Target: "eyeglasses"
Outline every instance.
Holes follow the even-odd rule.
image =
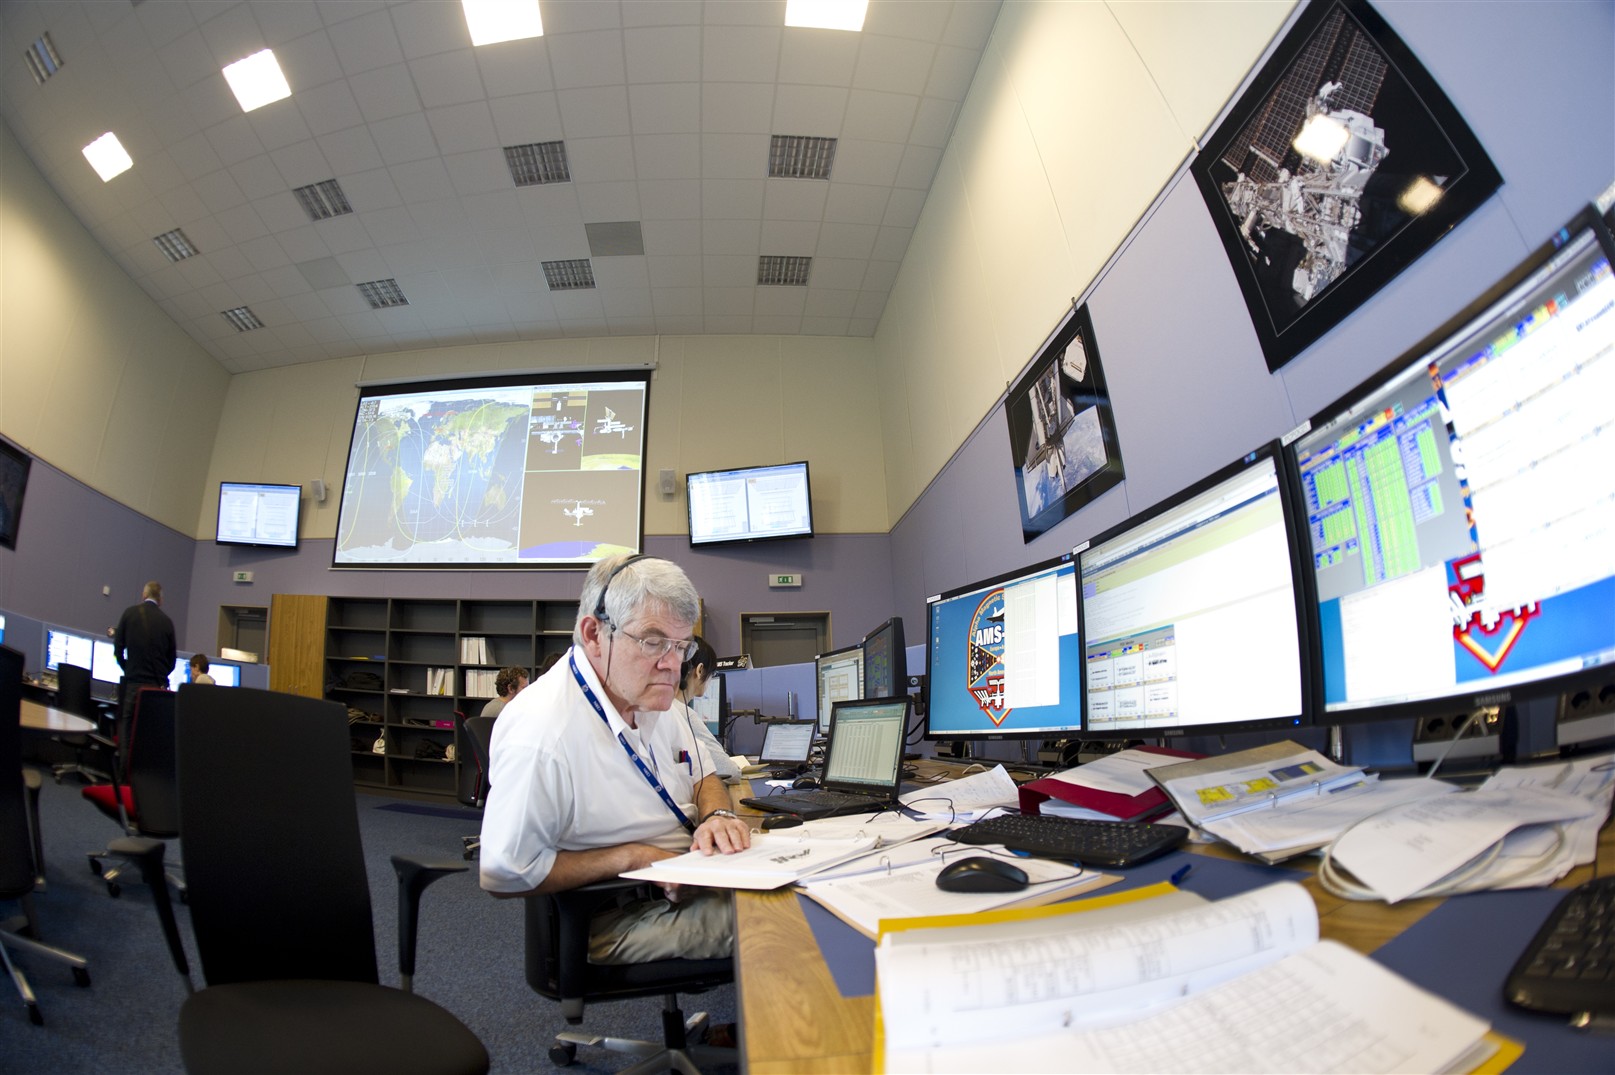
[[[657,636],[640,637],[617,627],[616,632],[625,636],[637,643],[646,658],[657,662],[671,652],[676,653],[681,664],[692,656],[697,648],[697,643],[692,640],[679,641]]]

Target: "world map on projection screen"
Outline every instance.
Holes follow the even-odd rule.
[[[333,565],[340,567],[530,567],[585,566],[614,553],[639,550],[642,533],[642,485],[647,379],[637,374],[633,379],[555,383],[499,383],[401,386],[381,394],[364,393],[359,402],[341,502]]]

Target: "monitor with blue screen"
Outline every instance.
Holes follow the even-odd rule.
[[[1535,252],[1488,293],[1368,381],[1317,414],[1292,444],[1307,515],[1322,671],[1323,719],[1331,724],[1471,711],[1601,683],[1615,663],[1615,427],[1615,278],[1610,267],[1615,245],[1590,209]]]
[[[46,628],[45,668],[54,672],[63,663],[90,669],[93,663],[93,638],[57,628]]]
[[[1082,666],[1074,556],[1068,554],[944,593],[928,601],[928,673],[925,688],[925,738],[929,740],[966,740],[1057,737],[1081,730]]]

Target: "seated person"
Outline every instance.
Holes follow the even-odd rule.
[[[480,715],[484,717],[497,717],[513,697],[528,685],[529,679],[526,669],[512,666],[503,669],[495,676],[496,697],[485,704]]]
[[[509,702],[493,729],[488,798],[481,833],[481,887],[500,897],[566,891],[685,852],[732,853],[750,845],[750,828],[731,813],[728,789],[714,772],[701,777],[688,762],[702,749],[686,721],[671,713],[683,662],[695,648],[690,636],[700,608],[697,593],[682,570],[667,560],[639,555],[610,557],[594,565],[584,582],[571,648],[552,669]],[[640,900],[595,916],[589,958],[596,963],[635,963],[671,958],[723,958],[733,951],[733,913],[729,893],[664,885],[664,898]]]
[[[211,685],[216,683],[215,679],[209,674],[210,662],[205,654],[197,653],[192,656],[189,661],[190,669],[190,682],[203,685]]]
[[[692,638],[697,647],[693,655],[687,659],[682,669],[677,702],[675,708],[680,709],[706,753],[710,769],[730,783],[741,779],[740,770],[725,749],[708,728],[704,720],[689,705],[690,700],[704,695],[716,665],[716,654],[711,645],[698,635]]]

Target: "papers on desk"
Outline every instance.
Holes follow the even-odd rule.
[[[1155,767],[1147,771],[1192,825],[1204,827],[1208,822],[1251,811],[1289,808],[1293,800],[1315,796],[1364,780],[1363,768],[1338,765],[1317,752],[1290,741],[1284,741],[1216,757]]]
[[[754,832],[751,847],[735,853],[706,855],[699,851],[660,860],[645,868],[623,873],[622,877],[659,883],[751,890],[770,890],[786,886],[814,873],[875,849],[879,841],[878,836],[820,838],[788,830],[787,834]]]
[[[910,791],[900,796],[898,800],[912,812],[930,819],[939,819],[949,823],[976,821],[994,809],[1015,807],[1019,800],[1015,784],[1001,764],[991,770],[957,779],[938,787]]]
[[[1180,896],[1136,904],[1118,921],[1114,905],[1130,893],[1030,912],[1000,912],[977,924],[886,923],[876,954],[885,1072],[1070,1071],[1074,1072],[1275,1071],[1431,1072],[1472,1069],[1487,1052],[1485,1023],[1348,949],[1319,939],[1316,909],[1300,885],[1284,883],[1214,903],[1186,904]]]

